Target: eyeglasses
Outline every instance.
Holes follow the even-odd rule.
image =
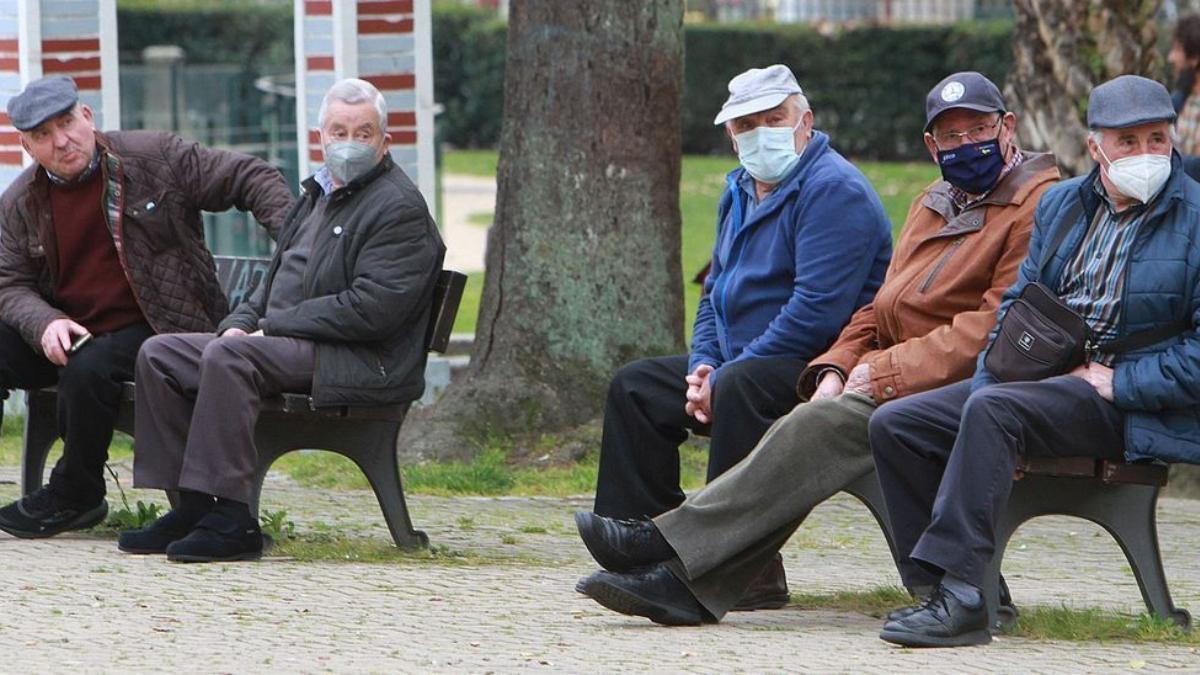
[[[934,136],[935,143],[940,150],[947,150],[957,148],[967,141],[974,142],[979,142],[993,139],[992,133],[999,127],[1004,115],[1000,115],[994,123],[977,125],[964,132],[949,132],[939,133]]]

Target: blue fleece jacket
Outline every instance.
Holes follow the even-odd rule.
[[[704,363],[718,369],[726,363],[752,358],[781,357],[808,361],[831,345],[854,311],[871,300],[882,282],[891,253],[891,226],[878,196],[864,175],[830,146],[828,136],[816,130],[793,170],[744,218],[748,197],[737,185],[745,170],[739,167],[727,176],[728,183],[718,208],[718,229],[711,267],[696,316],[689,371]]]

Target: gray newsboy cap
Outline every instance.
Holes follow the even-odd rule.
[[[78,101],[78,90],[74,81],[69,77],[58,75],[41,78],[29,83],[21,93],[9,99],[7,106],[7,111],[13,126],[20,131],[27,131],[58,115],[71,109]]]
[[[803,93],[792,71],[786,65],[776,64],[762,69],[750,69],[734,77],[728,84],[729,96],[714,120],[714,125],[719,125],[735,118],[771,109],[779,105],[789,96]]]
[[[1175,121],[1176,115],[1169,92],[1163,85],[1156,81],[1136,75],[1123,75],[1096,86],[1090,93],[1086,120],[1090,129],[1113,129],[1129,127],[1152,122]]]

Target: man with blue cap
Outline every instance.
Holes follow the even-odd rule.
[[[613,379],[607,398],[595,508],[599,514],[620,518],[655,516],[676,506],[685,499],[679,484],[679,447],[690,429],[711,435],[707,477],[710,481],[743,459],[773,422],[797,404],[796,383],[807,362],[830,345],[855,310],[871,301],[883,278],[891,252],[890,224],[878,196],[864,175],[832,148],[828,135],[813,129],[814,113],[790,68],[779,64],[745,71],[728,82],[729,95],[713,123],[723,125],[741,164],[728,175],[718,209],[716,244],[695,320],[691,354],[643,359],[623,367]],[[780,565],[773,565],[743,608],[781,607],[789,597]]]
[[[1009,332],[994,328],[971,379],[882,406],[871,419],[869,433],[906,584],[922,583],[936,586],[923,605],[893,612],[880,638],[904,646],[956,646],[989,643],[988,612],[981,590],[995,547],[994,528],[1011,492],[1012,478],[1021,456],[1083,456],[1114,459],[1200,462],[1200,185],[1186,176],[1172,147],[1171,125],[1176,115],[1165,86],[1140,76],[1123,75],[1094,88],[1087,112],[1089,152],[1098,165],[1090,174],[1065,181],[1047,190],[1038,207],[1029,252],[1015,283],[1005,294],[998,314],[1000,323],[1032,284],[1039,284],[1087,325],[1088,340],[1081,361],[1034,377],[1015,376],[1007,350],[1031,350],[1039,338],[1026,331],[1005,345]]]
[[[211,329],[229,310],[205,242],[201,211],[248,210],[274,234],[289,211],[293,196],[278,171],[262,160],[240,153],[208,149],[161,131],[97,132],[90,107],[80,102],[75,83],[68,77],[52,76],[33,81],[7,102],[7,112],[25,150],[35,161],[0,195],[0,389],[57,387],[58,430],[65,447],[47,485],[0,509],[0,530],[22,538],[41,538],[102,523],[107,512],[103,471],[125,381],[133,379],[135,359],[141,343],[153,334]]]

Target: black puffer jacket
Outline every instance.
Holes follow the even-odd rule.
[[[260,159],[240,153],[207,148],[165,132],[131,131],[95,134],[102,156],[105,219],[133,293],[150,326],[158,333],[210,331],[228,312],[228,304],[217,280],[212,257],[205,244],[201,211],[223,211],[232,207],[250,211],[276,237],[294,199],[279,171]],[[49,178],[36,164],[21,174],[0,198],[0,319],[17,329],[31,346],[40,351],[40,339],[50,321],[66,316],[56,305],[53,290],[59,273],[49,198]]]
[[[219,325],[218,332],[234,327],[250,332],[260,328],[268,335],[302,338],[318,343],[312,395],[315,406],[390,404],[414,400],[423,394],[426,353],[424,338],[431,311],[432,293],[446,250],[422,196],[403,171],[386,156],[370,173],[331,193],[313,243],[303,281],[304,301],[264,318],[266,304],[283,252],[324,192],[312,177],[303,182],[305,191],[287,219],[266,279],[247,300]]]

